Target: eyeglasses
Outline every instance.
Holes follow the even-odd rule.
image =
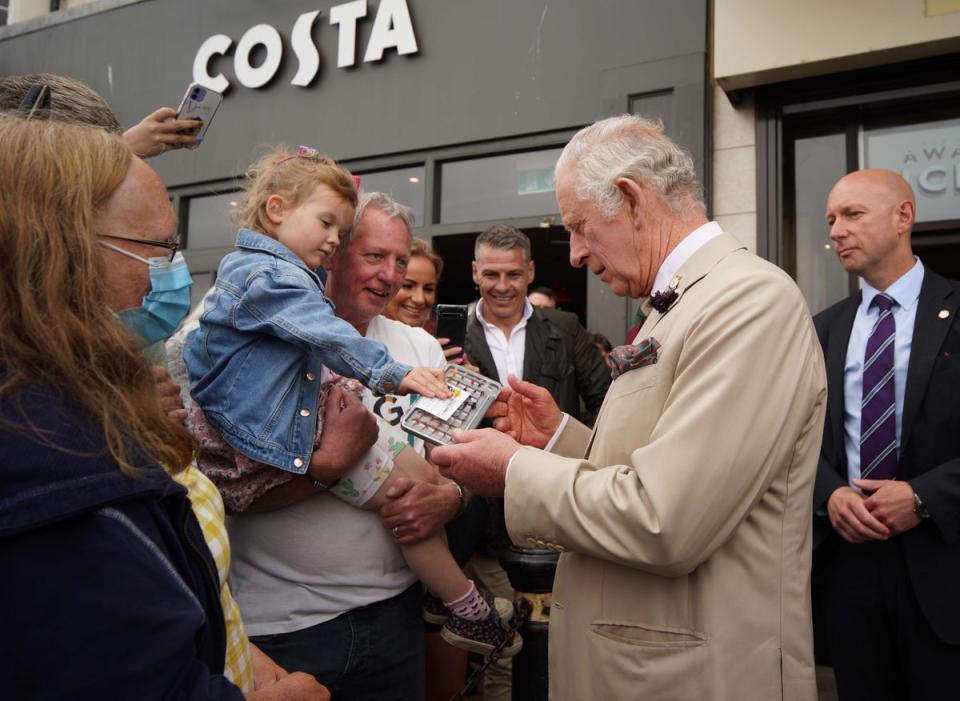
[[[100,238],[125,241],[140,244],[164,248],[170,251],[169,260],[172,262],[179,248],[180,244],[179,238],[174,241],[164,241],[148,239],[141,239],[112,235],[100,235]]]

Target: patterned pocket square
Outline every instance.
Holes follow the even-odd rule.
[[[637,368],[657,363],[660,344],[653,336],[631,345],[625,345],[614,348],[608,355],[607,362],[611,375],[614,380],[625,373]]]

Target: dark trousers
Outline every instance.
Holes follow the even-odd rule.
[[[422,701],[425,695],[425,668],[421,585],[416,583],[400,595],[368,606],[349,611],[327,622],[286,634],[252,637],[253,642],[289,672],[300,671],[312,674],[331,691],[333,701]]]
[[[841,701],[954,701],[960,697],[957,673],[960,668],[960,646],[946,644],[935,635],[918,606],[909,577],[901,539],[852,545],[833,537],[817,555],[818,596],[823,615],[822,620]]]

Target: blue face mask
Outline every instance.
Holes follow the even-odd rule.
[[[165,257],[143,258],[101,240],[100,244],[149,265],[151,289],[143,299],[141,306],[120,311],[117,315],[127,328],[141,338],[146,346],[168,338],[187,314],[190,308],[192,279],[182,253],[177,253],[172,261]]]

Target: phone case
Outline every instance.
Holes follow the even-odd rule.
[[[447,338],[451,341],[444,347],[458,346],[462,347],[465,343],[466,329],[468,318],[467,307],[462,305],[437,305],[437,311],[435,333],[436,338]]]
[[[222,100],[222,94],[193,82],[187,89],[178,109],[177,119],[198,119],[202,121],[202,125],[197,130],[186,130],[186,133],[196,133],[200,138],[204,136]],[[187,147],[193,149],[199,148],[199,143]]]
[[[497,382],[460,366],[451,364],[445,368],[445,378],[455,397],[450,400],[440,400],[418,397],[403,416],[400,426],[403,430],[433,444],[445,445],[454,443],[452,434],[455,429],[469,430],[477,427],[494,401],[500,393],[502,386]],[[448,418],[444,418],[430,411],[425,411],[424,406],[436,407],[446,403],[448,410],[455,401],[459,403]]]

